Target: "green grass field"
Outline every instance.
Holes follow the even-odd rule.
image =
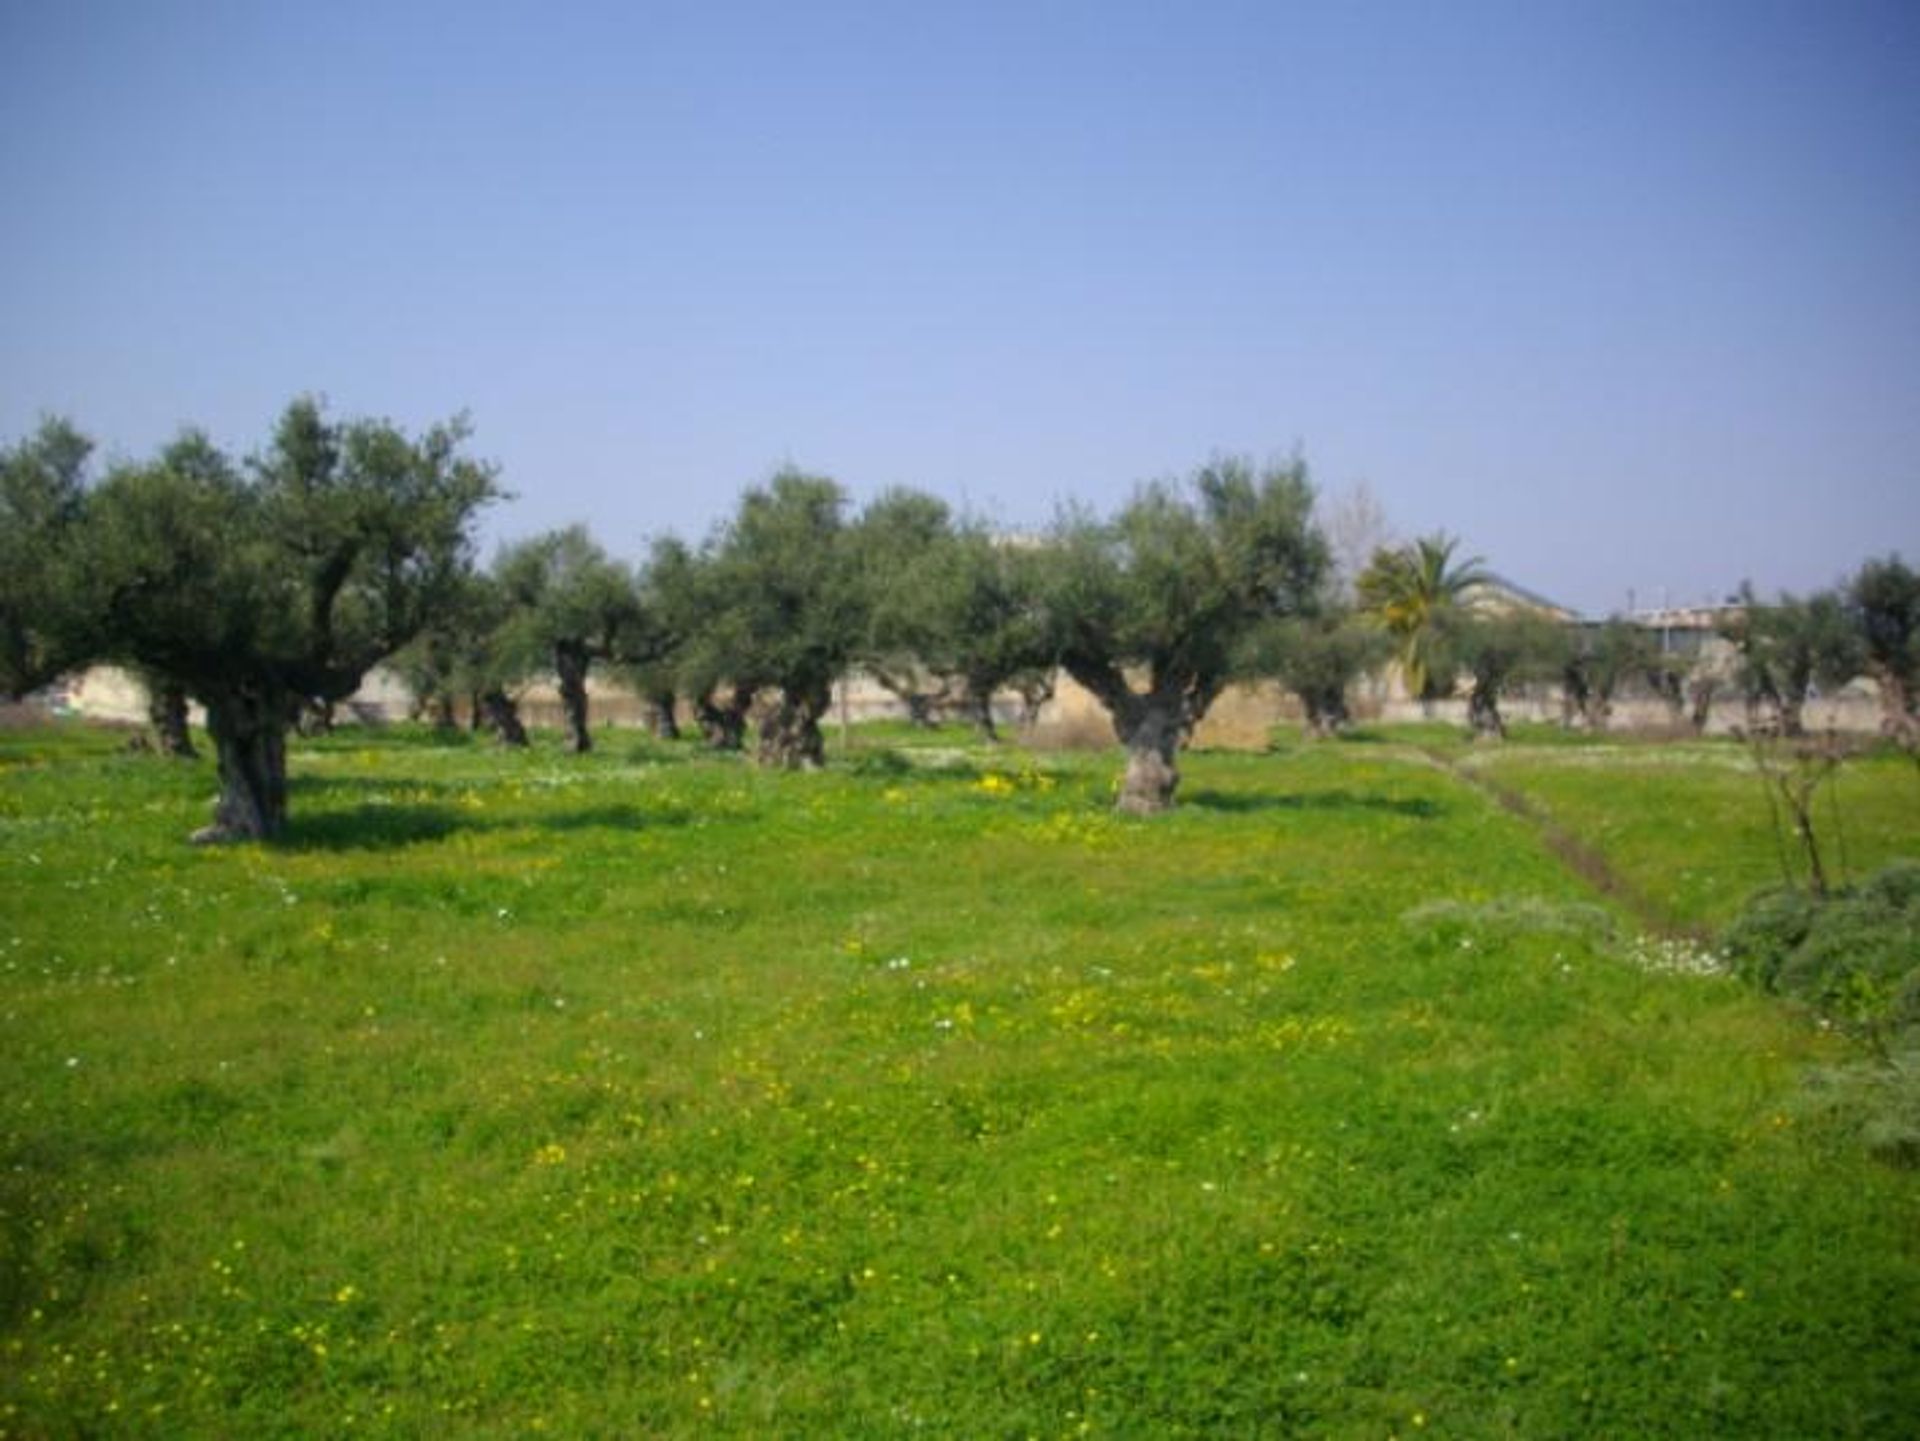
[[[436,743],[420,733],[345,734],[295,749],[292,835],[280,848],[189,849],[212,792],[211,768],[122,753],[111,734],[0,731],[0,1435],[1477,1436],[1910,1436],[1920,1409],[1920,1179],[1873,1161],[1799,1102],[1808,1067],[1846,1058],[1853,1044],[1652,938],[1542,846],[1538,829],[1401,737],[1187,759],[1180,811],[1149,822],[1109,814],[1114,755],[988,754],[959,737],[865,731],[825,775],[785,776],[620,734],[590,758]],[[1736,748],[1527,745],[1452,753],[1586,838],[1674,930],[1722,921],[1776,870],[1763,796]],[[1892,759],[1856,762],[1839,793],[1853,865],[1920,853],[1920,777]]]

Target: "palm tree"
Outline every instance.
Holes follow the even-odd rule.
[[[1457,606],[1466,591],[1491,579],[1478,556],[1454,561],[1457,539],[1438,533],[1398,547],[1378,550],[1356,584],[1361,601],[1398,645],[1398,659],[1411,694],[1425,701],[1435,697],[1435,668],[1445,614]]]

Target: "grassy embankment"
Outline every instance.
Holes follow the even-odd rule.
[[[1399,743],[1191,757],[1179,813],[1146,823],[1107,813],[1113,757],[989,755],[947,734],[919,757],[868,735],[850,766],[789,778],[620,735],[588,759],[353,734],[297,749],[293,835],[284,847],[195,851],[180,839],[205,817],[211,769],[125,755],[89,734],[0,736],[0,1434],[765,1434],[1902,1435],[1920,1411],[1920,1187],[1795,1109],[1800,1072],[1846,1045],[1726,978],[1649,971],[1673,959],[1539,845],[1536,827]],[[1718,921],[1773,871],[1762,797],[1730,747],[1659,751],[1524,746],[1470,759],[1580,831],[1678,923]],[[1920,852],[1920,786],[1876,761],[1841,780],[1852,860]]]

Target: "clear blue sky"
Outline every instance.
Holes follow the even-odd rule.
[[[141,456],[189,420],[245,451],[295,392],[417,426],[464,407],[518,499],[489,518],[493,538],[583,519],[619,553],[664,530],[696,538],[784,460],[837,476],[859,498],[894,483],[927,487],[1010,525],[1040,525],[1066,497],[1111,506],[1140,479],[1185,472],[1215,450],[1304,454],[1324,490],[1367,481],[1402,535],[1446,528],[1512,578],[1590,611],[1725,591],[1740,581],[1807,590],[1893,548],[1920,561],[1920,4],[1588,0],[1584,3],[921,5],[255,4],[0,0],[0,438],[22,435],[44,411],[70,414],[114,455]]]

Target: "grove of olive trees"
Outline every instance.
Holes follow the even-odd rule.
[[[1702,727],[1715,698],[1738,698],[1747,722],[1798,734],[1809,697],[1865,675],[1878,685],[1886,733],[1913,746],[1920,693],[1920,577],[1896,556],[1871,561],[1835,590],[1762,602],[1749,587],[1725,616],[1718,650],[1673,653],[1628,619],[1576,625],[1524,605],[1483,603],[1492,576],[1444,534],[1345,556],[1337,574],[1304,466],[1217,458],[1183,481],[1150,483],[1110,517],[1071,507],[1044,536],[1004,538],[924,492],[893,488],[857,512],[837,482],[788,468],[743,493],[733,513],[698,545],[662,535],[631,565],[578,525],[505,545],[486,567],[474,557],[472,520],[497,493],[492,468],[463,454],[468,429],[459,419],[411,438],[386,421],[336,421],[305,397],[289,404],[258,453],[236,461],[190,430],[149,459],[91,474],[92,443],[62,419],[0,451],[0,690],[18,697],[94,660],[125,664],[145,681],[162,750],[190,754],[187,699],[204,706],[222,785],[209,840],[274,838],[286,823],[286,735],[303,708],[331,706],[383,662],[406,679],[424,716],[451,727],[459,707],[509,746],[528,744],[517,703],[531,684],[557,683],[571,749],[592,746],[587,681],[596,667],[642,696],[655,730],[672,736],[683,707],[713,748],[740,751],[755,724],[761,765],[808,770],[825,762],[822,723],[835,688],[856,667],[890,690],[917,724],[956,713],[996,740],[995,695],[1019,692],[1029,719],[1064,672],[1104,708],[1126,756],[1117,807],[1148,814],[1174,804],[1181,750],[1228,683],[1269,678],[1298,696],[1311,734],[1330,735],[1348,723],[1351,687],[1390,658],[1423,705],[1464,696],[1471,733],[1504,736],[1503,699],[1557,690],[1566,724],[1605,729],[1617,696],[1630,691],[1659,700],[1675,723]]]

